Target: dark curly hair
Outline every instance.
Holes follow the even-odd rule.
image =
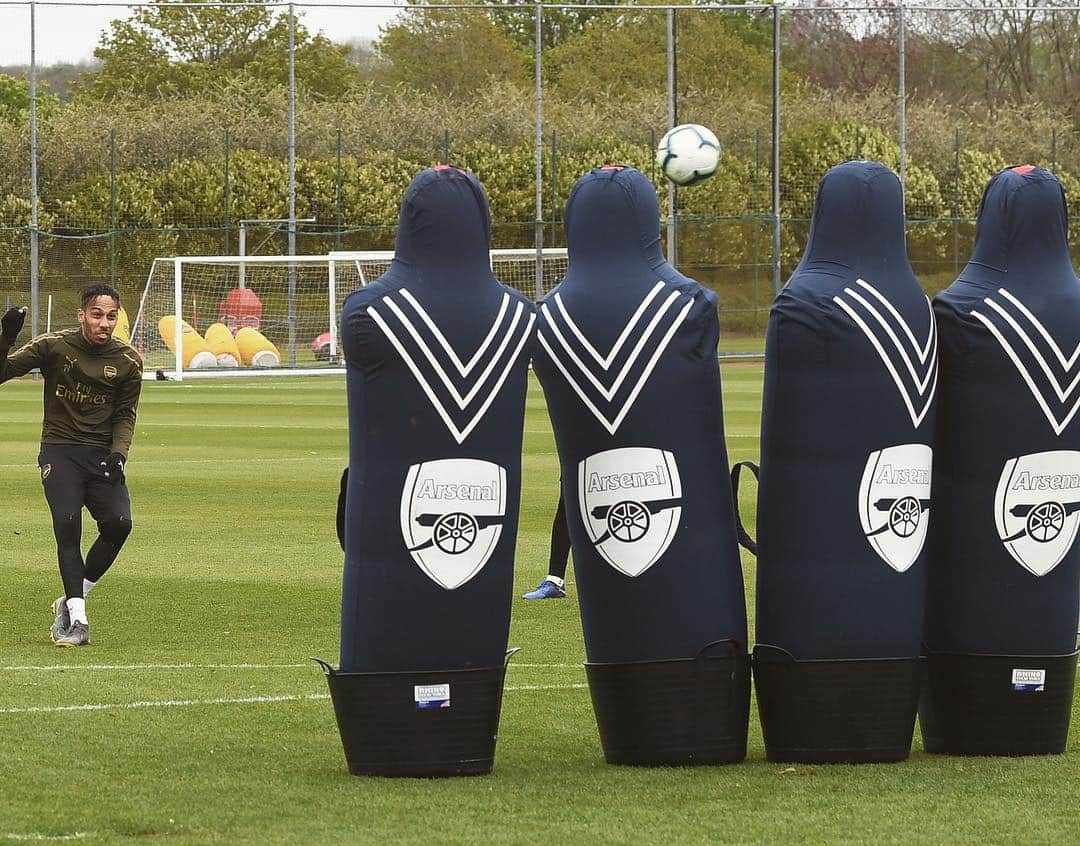
[[[80,291],[80,298],[81,306],[84,310],[89,303],[99,296],[107,296],[113,298],[119,307],[120,303],[120,296],[118,291],[110,285],[103,283],[96,283],[83,287]]]

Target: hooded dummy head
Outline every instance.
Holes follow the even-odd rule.
[[[1065,195],[1060,183],[1049,171],[1027,165],[1003,169],[990,180],[981,200],[976,231],[976,238],[971,263],[992,270],[1014,273],[1037,272],[1059,272],[1074,275],[1068,248],[1068,218]]]
[[[602,269],[607,273],[649,268],[654,269],[666,263],[660,247],[659,207],[654,187],[644,175],[632,167],[606,166],[592,170],[577,181],[568,200],[565,213],[565,228],[572,271]]]
[[[467,282],[464,276],[479,274],[484,278],[490,276],[489,246],[491,223],[487,198],[476,176],[458,168],[444,165],[423,170],[415,176],[406,191],[401,206],[395,245],[395,264],[417,272],[427,281],[437,282],[441,278],[452,275],[457,282]]]
[[[878,277],[900,273],[911,275],[906,249],[902,187],[896,174],[883,164],[867,161],[852,161],[833,167],[821,180],[816,198],[806,250],[797,271],[811,269],[815,264],[840,265],[858,273]]]

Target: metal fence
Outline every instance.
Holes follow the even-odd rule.
[[[43,329],[51,296],[53,324],[71,320],[76,289],[89,281],[110,280],[126,298],[137,297],[155,256],[238,253],[242,233],[247,254],[304,254],[392,248],[396,221],[389,213],[412,169],[449,159],[475,170],[489,190],[495,215],[493,247],[562,245],[562,207],[577,175],[614,155],[653,178],[663,202],[667,249],[682,270],[719,291],[726,351],[759,350],[769,303],[804,247],[816,184],[828,166],[853,158],[889,158],[907,186],[909,248],[914,269],[931,293],[949,283],[971,252],[976,197],[994,168],[1026,161],[1053,169],[1080,190],[1079,113],[1052,55],[1080,31],[1080,6],[979,8],[894,5],[838,8],[752,5],[456,4],[408,7],[411,16],[509,15],[528,45],[532,81],[502,97],[494,80],[473,99],[457,97],[442,116],[429,97],[413,110],[401,85],[377,97],[370,88],[335,97],[314,97],[298,41],[306,14],[329,14],[325,4],[258,4],[283,24],[280,86],[228,86],[207,80],[205,98],[197,91],[130,104],[129,100],[44,99],[41,54],[82,8],[58,2],[0,2],[0,27],[17,42],[25,32],[28,111],[0,119],[8,143],[0,154],[0,302],[31,300],[33,330]],[[677,194],[657,173],[652,154],[659,134],[676,122],[702,122],[716,129],[726,150],[720,175]],[[563,43],[545,43],[553,21],[574,11],[596,15],[618,11],[623,50],[593,51],[602,71],[628,81],[598,97],[570,97],[568,87],[596,85],[597,72]],[[988,82],[984,91],[951,92],[952,110],[933,107],[935,94],[956,84],[955,54],[977,63]],[[858,81],[863,74],[867,90],[857,121],[836,106]],[[350,33],[349,16],[386,5],[341,4],[332,37]],[[175,10],[248,9],[253,3],[170,3]],[[719,20],[735,21],[732,45],[715,47]],[[582,132],[581,123],[607,117],[603,138]],[[118,17],[153,4],[112,4]],[[86,28],[87,51],[102,40],[101,30]],[[434,60],[429,70],[433,86],[447,69]],[[641,74],[651,73],[656,91],[642,92]],[[971,120],[972,110],[992,115],[988,120]],[[1045,54],[1030,49],[1033,32]]]

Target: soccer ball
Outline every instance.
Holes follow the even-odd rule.
[[[695,124],[683,124],[673,128],[664,135],[659,144],[656,155],[657,163],[667,178],[674,183],[681,186],[687,186],[706,179],[714,174],[720,161],[721,147],[717,137],[706,127]]]

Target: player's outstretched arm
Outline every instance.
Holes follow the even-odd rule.
[[[9,355],[9,351],[16,341],[23,327],[27,309],[23,307],[9,309],[0,319],[0,382],[24,375],[34,369],[40,367],[45,359],[44,339],[37,339]]]

